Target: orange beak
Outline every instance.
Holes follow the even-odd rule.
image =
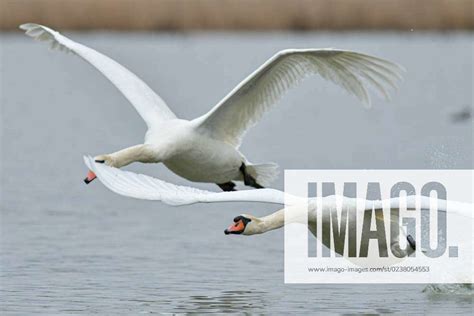
[[[242,220],[240,220],[236,222],[228,227],[224,232],[226,235],[231,234],[240,234],[244,231],[245,227],[245,225]]]
[[[93,181],[96,177],[95,173],[91,171],[89,171],[86,178],[84,180],[85,183],[88,184]]]

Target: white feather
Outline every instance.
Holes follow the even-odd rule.
[[[100,181],[108,188],[115,193],[129,197],[140,199],[162,201],[167,204],[172,205],[184,205],[198,203],[229,202],[241,201],[284,204],[284,196],[283,192],[272,189],[249,190],[228,192],[213,192],[186,186],[175,185],[152,177],[110,167],[104,164],[96,163],[92,157],[84,157],[84,160],[89,169],[94,172]]]
[[[21,29],[26,31],[26,34],[37,40],[42,41],[51,42],[51,49],[59,49],[60,51],[71,52],[81,57],[95,67],[117,87],[135,108],[140,115],[144,120],[149,128],[155,125],[158,125],[164,120],[172,119],[176,117],[163,100],[145,83],[134,74],[120,64],[108,57],[90,48],[71,40],[57,32],[47,27],[38,24],[30,23],[20,25]]]
[[[285,205],[285,193],[275,189],[262,189],[225,192],[212,192],[191,187],[172,184],[156,178],[110,167],[104,164],[96,163],[92,157],[85,156],[84,161],[88,168],[95,173],[100,181],[113,192],[125,196],[140,199],[161,201],[167,204],[177,206],[198,203],[233,202],[254,202],[278,204]],[[395,209],[405,204],[408,209],[418,209],[418,201],[421,209],[429,209],[435,199],[423,196],[408,196],[404,198],[394,198],[382,200],[364,201],[367,209],[380,209],[384,207]],[[437,210],[444,211],[448,210],[452,213],[472,219],[474,215],[474,210],[472,204],[453,201],[437,200]],[[325,205],[329,207],[340,204],[337,199],[342,200],[342,196],[325,197]],[[312,206],[316,206],[317,198],[312,198],[308,200]],[[293,197],[292,202],[299,203],[304,200]],[[353,205],[357,203],[356,199],[343,198],[348,201],[352,201]]]
[[[395,89],[401,77],[402,67],[391,62],[375,57],[350,51],[331,49],[293,49],[279,52],[271,58],[245,79],[212,109],[206,114],[194,120],[198,130],[202,133],[227,142],[237,147],[240,146],[241,140],[248,128],[256,124],[263,114],[281,98],[287,90],[295,86],[308,76],[317,74],[341,87],[350,94],[355,95],[365,106],[370,106],[370,98],[366,87],[372,87],[388,100],[390,89]]]

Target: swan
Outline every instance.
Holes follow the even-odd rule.
[[[447,212],[449,207],[449,221],[456,219],[454,223],[458,230],[467,230],[461,235],[457,234],[456,244],[463,250],[463,259],[448,262],[445,260],[437,264],[428,278],[429,282],[444,283],[473,283],[472,270],[465,267],[471,258],[474,236],[471,231],[474,226],[474,204],[451,201],[413,195],[405,197],[369,201],[364,199],[356,199],[339,196],[329,196],[321,199],[315,198],[299,198],[275,189],[265,189],[228,192],[213,192],[186,186],[175,185],[153,177],[122,170],[97,163],[89,156],[85,156],[84,161],[87,167],[96,174],[99,180],[110,190],[121,195],[138,199],[161,201],[172,206],[188,205],[198,203],[233,202],[254,202],[276,204],[285,204],[285,208],[263,217],[258,217],[247,214],[241,214],[235,217],[232,224],[223,232],[227,235],[243,235],[247,236],[261,234],[278,229],[289,223],[296,223],[305,224],[314,237],[330,250],[330,258],[338,254],[353,264],[360,267],[372,267],[389,266],[399,263],[419,249],[424,253],[423,243],[419,246],[411,235],[396,221],[390,218],[390,228],[395,223],[398,227],[402,237],[406,240],[406,245],[402,248],[399,238],[388,245],[394,257],[384,258],[380,261],[374,248],[368,250],[370,254],[367,258],[359,257],[352,257],[344,251],[344,245],[331,238],[327,239],[318,235],[314,219],[322,217],[322,225],[327,224],[329,219],[321,215],[325,208],[332,211],[342,204],[342,210],[346,209],[349,215],[356,213],[357,218],[368,210],[372,212],[381,209],[392,212],[404,204],[406,209],[430,209],[433,203],[437,204],[438,211]],[[431,266],[433,258],[426,256],[418,256],[416,262],[421,266]],[[380,219],[375,212],[375,219],[376,225]],[[361,201],[365,207],[359,208]],[[452,229],[449,234],[455,235]],[[305,208],[303,213],[301,206]],[[297,247],[302,248],[300,243]]]
[[[19,27],[36,40],[49,42],[51,47],[77,55],[91,64],[114,84],[118,89],[133,106],[146,123],[147,129],[143,144],[138,144],[115,152],[94,157],[95,161],[112,167],[121,168],[133,162],[152,163],[162,163],[176,174],[191,181],[216,183],[223,191],[235,191],[235,181],[243,181],[245,185],[257,188],[268,186],[278,173],[278,166],[273,163],[253,164],[238,150],[246,131],[257,122],[266,111],[276,104],[286,91],[295,86],[308,76],[318,74],[325,79],[333,82],[360,100],[365,106],[370,106],[370,98],[366,87],[372,87],[388,100],[389,90],[396,89],[403,70],[401,66],[383,59],[352,51],[335,49],[288,49],[278,52],[242,81],[207,113],[192,120],[180,119],[173,113],[162,99],[148,85],[127,69],[112,59],[88,47],[73,41],[48,27],[28,22]],[[95,179],[96,175],[90,170],[84,182],[88,183]]]
[[[356,212],[363,212],[381,209],[385,206],[391,209],[400,209],[401,203],[406,203],[406,209],[417,209],[417,200],[421,209],[429,209],[434,199],[429,197],[412,195],[405,198],[392,198],[384,200],[367,201],[363,199],[350,198],[341,196],[330,196],[322,198],[322,202],[319,206],[316,198],[307,199],[308,207],[304,203],[304,213],[299,205],[307,200],[292,196],[279,190],[266,188],[265,189],[228,192],[214,192],[186,186],[175,185],[153,177],[122,170],[98,163],[91,156],[85,156],[84,161],[87,167],[96,174],[99,179],[107,188],[116,193],[125,196],[140,199],[161,201],[169,205],[178,206],[199,203],[232,202],[257,202],[284,205],[286,197],[286,207],[266,216],[260,218],[247,214],[241,214],[235,217],[232,224],[223,232],[227,235],[233,234],[250,236],[264,233],[281,228],[287,223],[308,223],[308,227],[311,233],[318,239],[315,221],[321,214],[325,208],[331,210],[342,204],[347,213]],[[456,216],[463,221],[470,221],[474,226],[474,204],[442,200],[436,200],[438,210],[447,211],[448,202],[450,215]],[[397,223],[409,246],[402,250],[397,240],[390,245],[393,254],[397,253],[398,258],[406,257],[416,250],[416,242],[413,236],[406,234],[404,229]],[[344,249],[344,245],[338,244],[337,240],[333,246],[338,254],[337,249]],[[331,249],[330,240],[323,240],[323,244]],[[329,221],[329,217],[322,217],[324,221]],[[381,220],[376,217],[376,221]]]

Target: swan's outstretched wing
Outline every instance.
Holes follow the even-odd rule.
[[[332,49],[293,49],[279,52],[246,78],[223,99],[209,112],[195,120],[197,128],[201,132],[234,145],[239,146],[245,131],[259,120],[263,113],[279,100],[287,90],[295,86],[305,78],[311,75],[318,74],[324,78],[335,83],[370,107],[370,99],[366,87],[371,86],[387,99],[389,99],[389,89],[394,89],[401,78],[402,68],[394,63],[378,58],[355,52]]]
[[[407,209],[423,209],[428,210],[436,205],[436,210],[443,212],[447,212],[451,215],[455,214],[456,215],[473,219],[474,217],[474,205],[470,203],[461,202],[449,200],[444,200],[430,197],[426,196],[416,196],[412,195],[405,198],[393,198],[383,201],[392,209],[400,208],[400,205],[405,205]],[[381,201],[377,201],[374,205],[378,208],[382,208],[383,202]]]
[[[334,195],[323,198],[323,206],[332,209],[336,208],[338,204],[340,205],[344,204],[347,209],[356,210],[358,202],[366,207],[359,210],[361,211],[383,209],[384,207],[388,209],[397,209],[404,208],[413,210],[418,209],[428,210],[432,207],[436,207],[435,209],[442,212],[448,212],[452,215],[463,216],[461,217],[474,219],[474,204],[469,203],[433,198],[427,196],[413,195],[402,197],[392,198],[381,200],[368,200],[357,198],[352,198]],[[311,200],[313,210],[318,211],[316,198]]]
[[[163,100],[145,83],[134,74],[118,63],[110,58],[90,48],[71,40],[57,32],[47,27],[37,24],[29,23],[20,25],[21,29],[26,31],[26,34],[38,40],[43,41],[50,42],[53,49],[56,48],[62,51],[73,52],[91,64],[110,80],[123,94],[132,104],[149,127],[159,124],[163,120],[171,119],[176,117]]]
[[[139,199],[162,201],[167,204],[177,206],[198,203],[229,202],[254,202],[278,204],[285,204],[285,192],[273,189],[262,189],[228,192],[213,192],[186,186],[175,185],[156,178],[111,167],[104,164],[96,163],[92,157],[85,156],[84,161],[88,168],[95,173],[101,182],[112,191],[118,194]],[[365,204],[365,210],[380,209],[387,207],[395,209],[405,207],[409,209],[429,209],[432,203],[436,201],[438,210],[453,213],[465,217],[474,218],[474,204],[451,201],[440,200],[422,196],[408,196],[404,198],[393,198],[385,200],[368,201],[364,199],[360,200]],[[343,199],[346,207],[355,211],[358,199],[339,196],[324,197],[324,207],[335,208],[338,200]],[[313,197],[310,201],[313,211],[317,211],[317,199]],[[293,203],[305,202],[293,196]]]
[[[89,169],[94,172],[100,181],[108,188],[112,191],[118,194],[139,199],[164,201],[164,203],[177,206],[198,203],[227,202],[235,202],[242,201],[280,204],[284,204],[284,192],[272,189],[247,190],[243,191],[225,192],[213,192],[185,186],[176,185],[148,176],[118,169],[110,167],[104,164],[95,163],[93,157],[84,157],[84,160]]]

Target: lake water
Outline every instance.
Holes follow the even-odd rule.
[[[283,281],[283,229],[258,236],[224,236],[223,231],[237,214],[246,213],[260,216],[276,211],[276,206],[239,203],[171,207],[161,203],[128,199],[110,192],[98,180],[87,187],[82,181],[87,171],[81,155],[107,153],[142,142],[146,127],[133,109],[109,82],[83,61],[73,55],[50,51],[45,46],[17,33],[2,33],[1,38],[1,258],[1,314],[94,314],[126,315],[144,313],[227,312],[272,314],[305,313],[344,314],[470,314],[473,308],[473,290],[462,286],[389,285],[285,285]],[[248,74],[278,50],[293,47],[337,47],[370,53],[402,64],[407,70],[404,81],[390,103],[374,97],[372,109],[367,110],[337,87],[318,78],[311,78],[292,91],[247,135],[241,149],[250,160],[256,162],[275,161],[284,169],[301,168],[339,169],[350,168],[390,169],[473,169],[473,123],[471,118],[455,119],[457,113],[472,109],[473,33],[207,33],[201,34],[145,33],[68,33],[74,39],[95,48],[122,63],[142,78],[163,97],[178,116],[189,119],[204,113]],[[160,165],[133,164],[128,169],[149,174],[174,183],[189,184]],[[202,188],[218,190],[213,184],[196,184]],[[273,186],[283,188],[283,175]]]

